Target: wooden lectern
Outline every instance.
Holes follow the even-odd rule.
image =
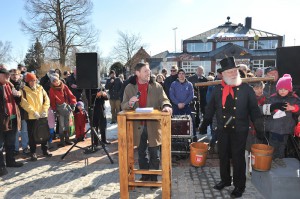
[[[158,110],[155,110],[150,113],[137,113],[134,111],[123,111],[118,114],[118,139],[119,161],[120,187],[120,197],[123,199],[129,199],[129,189],[133,189],[137,186],[156,187],[162,187],[162,198],[166,199],[171,197],[171,117],[170,113],[166,112],[162,112]],[[134,157],[133,134],[133,120],[158,120],[161,124],[162,135],[161,158],[161,170],[140,170],[134,168]],[[162,181],[155,182],[149,181],[141,181],[135,180],[135,174],[151,174],[162,175]]]

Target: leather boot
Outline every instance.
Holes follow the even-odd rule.
[[[101,131],[101,141],[105,144],[112,144],[106,140],[106,133],[104,132],[103,134]]]
[[[68,131],[64,131],[65,139],[65,144],[67,145],[71,145],[74,143],[70,141],[69,136],[69,132]]]

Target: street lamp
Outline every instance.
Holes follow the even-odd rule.
[[[174,35],[175,49],[175,54],[176,52],[176,33],[177,27],[176,27],[172,29],[174,30]]]

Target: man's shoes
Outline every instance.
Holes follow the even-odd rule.
[[[4,167],[0,167],[0,177],[5,175],[9,173],[8,172],[6,168]]]
[[[65,147],[65,144],[63,143],[58,143],[57,147],[59,148],[64,147]]]
[[[43,152],[43,156],[49,158],[47,157],[52,157],[52,154],[47,151],[45,152]]]
[[[225,187],[230,186],[231,186],[231,182],[224,182],[222,181],[220,182],[213,187],[214,189],[221,190]]]
[[[27,148],[23,149],[23,153],[22,151],[23,155],[27,155],[31,153],[30,152],[29,148]]]
[[[23,163],[19,162],[15,162],[11,163],[7,163],[6,166],[7,167],[22,167],[23,165]]]
[[[73,142],[69,141],[65,141],[65,144],[68,145],[73,145]]]
[[[105,140],[101,142],[105,143],[103,144],[108,144],[108,145],[112,143],[106,140]]]
[[[29,156],[31,157],[30,160],[31,161],[37,161],[37,157],[36,153],[33,153]]]
[[[239,187],[235,187],[230,196],[233,198],[238,198],[242,197],[243,194],[245,190],[245,187],[241,188]]]

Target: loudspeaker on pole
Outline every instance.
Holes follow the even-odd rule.
[[[98,63],[98,60],[97,53],[93,52],[89,53],[76,53],[76,71],[77,73],[76,82],[79,89],[96,89],[100,87],[100,67]]]

